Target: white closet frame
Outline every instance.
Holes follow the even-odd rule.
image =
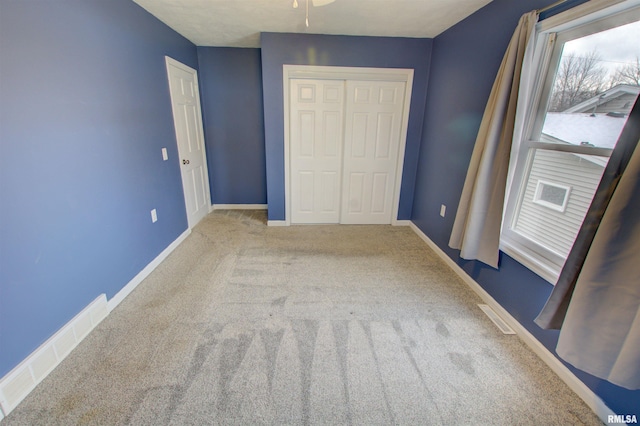
[[[394,191],[392,217],[392,225],[398,225],[398,213],[407,135],[414,69],[384,68],[350,67],[299,65],[293,65],[283,64],[283,71],[284,132],[285,198],[285,226],[291,225],[291,193],[290,174],[291,170],[290,155],[290,79],[299,79],[355,80],[368,81],[382,81],[405,82],[405,89],[400,141],[396,171],[396,182]]]

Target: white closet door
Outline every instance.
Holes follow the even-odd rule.
[[[357,81],[347,81],[344,160],[341,212],[341,223],[352,224],[391,224],[393,204],[403,110],[405,87],[405,82]]]
[[[324,80],[290,79],[290,119],[291,209],[291,223],[339,223],[341,195],[344,100],[344,80]]]

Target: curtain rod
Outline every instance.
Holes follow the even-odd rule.
[[[547,6],[537,10],[538,13],[541,13],[547,11],[556,7],[566,2],[568,0],[559,0]]]

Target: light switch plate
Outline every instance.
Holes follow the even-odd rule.
[[[154,223],[158,220],[157,216],[157,212],[156,209],[152,209],[151,212],[151,217],[152,223]]]
[[[440,215],[441,217],[445,217],[446,211],[446,206],[443,204],[442,203],[440,210]]]
[[[162,150],[162,157],[164,161],[167,161],[168,159],[168,154],[167,149],[163,147]]]

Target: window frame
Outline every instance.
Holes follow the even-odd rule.
[[[563,255],[541,245],[514,230],[535,154],[537,150],[545,150],[606,157],[611,157],[612,149],[589,146],[567,145],[542,141],[541,135],[553,86],[562,55],[564,43],[579,38],[596,33],[640,19],[640,0],[632,0],[622,1],[612,6],[607,0],[593,0],[568,11],[539,22],[536,27],[534,53],[530,70],[533,74],[530,92],[525,94],[526,104],[519,120],[517,119],[512,151],[512,156],[506,190],[500,246],[501,250],[555,286],[566,259]],[[570,195],[568,190],[564,206]]]

